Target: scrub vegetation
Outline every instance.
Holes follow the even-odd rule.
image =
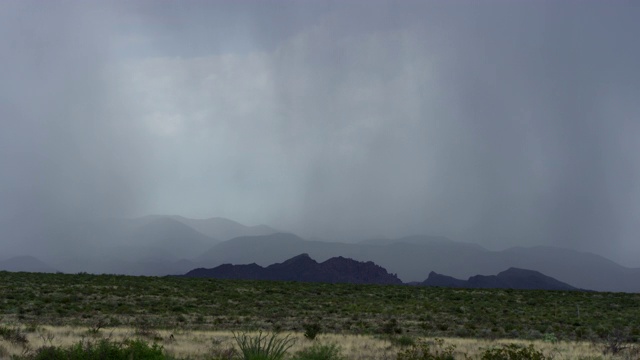
[[[633,358],[640,335],[640,294],[581,292],[427,288],[423,287],[226,280],[167,277],[138,277],[109,275],[16,273],[0,272],[0,358],[15,354],[31,359],[44,349],[51,354],[68,354],[112,348],[126,355],[133,351],[144,351],[174,358],[234,358],[246,353],[243,349],[259,344],[283,345],[284,358],[379,359],[431,359],[446,358],[521,359],[573,358],[588,359]],[[185,345],[191,350],[178,350]],[[367,352],[370,357],[358,357]]]

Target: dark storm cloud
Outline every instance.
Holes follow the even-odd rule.
[[[636,130],[637,111],[629,101],[629,92],[637,94],[640,80],[632,65],[640,59],[632,35],[638,31],[634,18],[637,8],[622,4],[584,4],[531,3],[494,6],[459,4],[418,13],[426,15],[422,22],[408,22],[405,29],[355,35],[340,28],[354,25],[338,20],[308,35],[299,48],[282,57],[283,83],[278,86],[288,107],[312,109],[307,116],[293,116],[286,128],[302,128],[301,144],[318,137],[324,145],[312,163],[303,207],[309,227],[318,235],[333,231],[335,236],[346,236],[435,232],[491,245],[552,244],[606,252],[624,241],[637,253],[633,216],[619,209],[626,196],[637,198],[635,155],[628,149],[638,144],[625,133]],[[360,120],[364,124],[348,142],[347,150],[333,145],[337,134]],[[360,103],[348,96],[378,86],[379,94]],[[626,112],[615,111],[618,102],[623,102]],[[348,149],[360,149],[360,157],[355,157]]]
[[[140,150],[133,138],[134,126],[129,126],[120,109],[128,103],[111,90],[107,64],[111,61],[109,36],[103,16],[109,16],[109,10],[83,3],[19,2],[3,2],[0,6],[0,40],[2,56],[0,98],[0,164],[2,171],[0,186],[1,205],[0,214],[4,224],[31,231],[59,219],[92,217],[129,213],[137,204],[133,193],[141,171]]]
[[[2,4],[2,134],[2,174],[0,189],[4,219],[34,212],[72,217],[176,212],[191,217],[225,216],[247,223],[264,222],[307,235],[343,239],[427,233],[494,246],[550,244],[594,251],[629,262],[639,253],[637,220],[640,216],[638,114],[640,50],[634,38],[640,32],[638,4],[627,2],[434,2],[269,2],[143,2],[89,3],[77,2],[47,3],[6,2]]]

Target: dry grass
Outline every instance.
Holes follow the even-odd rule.
[[[100,330],[97,334],[90,332],[87,328],[40,326],[34,331],[26,333],[28,344],[24,346],[0,339],[0,358],[18,355],[43,346],[68,346],[81,341],[90,341],[104,338],[119,342],[129,339],[140,338],[162,345],[167,353],[173,357],[179,358],[202,359],[209,358],[215,354],[224,354],[236,346],[231,331],[214,331],[152,330],[142,336],[139,329],[121,327]],[[445,345],[455,345],[457,358],[463,359],[465,354],[474,358],[479,358],[482,351],[505,344],[514,343],[525,345],[533,344],[536,348],[556,359],[624,359],[625,357],[602,356],[601,349],[588,342],[560,342],[554,343],[539,341],[507,340],[485,340],[454,338],[446,338]],[[383,338],[371,336],[328,334],[319,335],[315,341],[306,340],[301,333],[290,333],[296,340],[294,347],[290,349],[290,353],[309,347],[315,342],[326,344],[334,343],[339,345],[347,359],[395,359],[400,347]]]

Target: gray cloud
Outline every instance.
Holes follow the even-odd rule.
[[[130,102],[112,89],[107,68],[114,58],[111,52],[108,20],[101,17],[110,16],[109,9],[100,9],[81,3],[51,3],[5,2],[0,5],[0,41],[2,48],[0,75],[3,81],[0,91],[1,144],[0,163],[2,170],[0,185],[0,217],[7,226],[3,227],[3,240],[11,242],[11,247],[30,247],[29,243],[10,241],[24,237],[9,234],[27,232],[36,233],[63,219],[135,214],[144,177],[144,150],[138,142],[140,138],[122,110]]]
[[[16,218],[36,211],[46,217],[61,214],[67,217],[175,213],[196,217],[223,216],[250,223],[263,222],[311,236],[344,239],[424,233],[439,234],[496,247],[549,244],[594,251],[631,263],[638,255],[639,179],[638,109],[640,48],[636,44],[638,5],[626,2],[489,2],[375,2],[366,7],[357,2],[283,2],[276,5],[262,2],[204,2],[172,3],[144,2],[107,4],[6,2],[2,14],[2,125],[0,161],[4,170],[0,187],[2,218]]]

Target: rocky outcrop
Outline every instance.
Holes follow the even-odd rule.
[[[478,275],[470,277],[467,281],[431,272],[426,280],[418,285],[427,286],[465,288],[492,288],[542,290],[578,290],[577,288],[536,271],[516,268],[510,268],[495,275]]]
[[[307,254],[301,254],[283,262],[264,267],[255,264],[243,265],[237,265],[225,264],[211,269],[199,268],[188,272],[184,277],[200,277],[224,279],[276,280],[285,281],[340,283],[369,284],[402,284],[401,280],[394,274],[389,274],[386,269],[371,262],[360,262],[352,259],[341,257],[331,258],[321,263],[316,262]]]

